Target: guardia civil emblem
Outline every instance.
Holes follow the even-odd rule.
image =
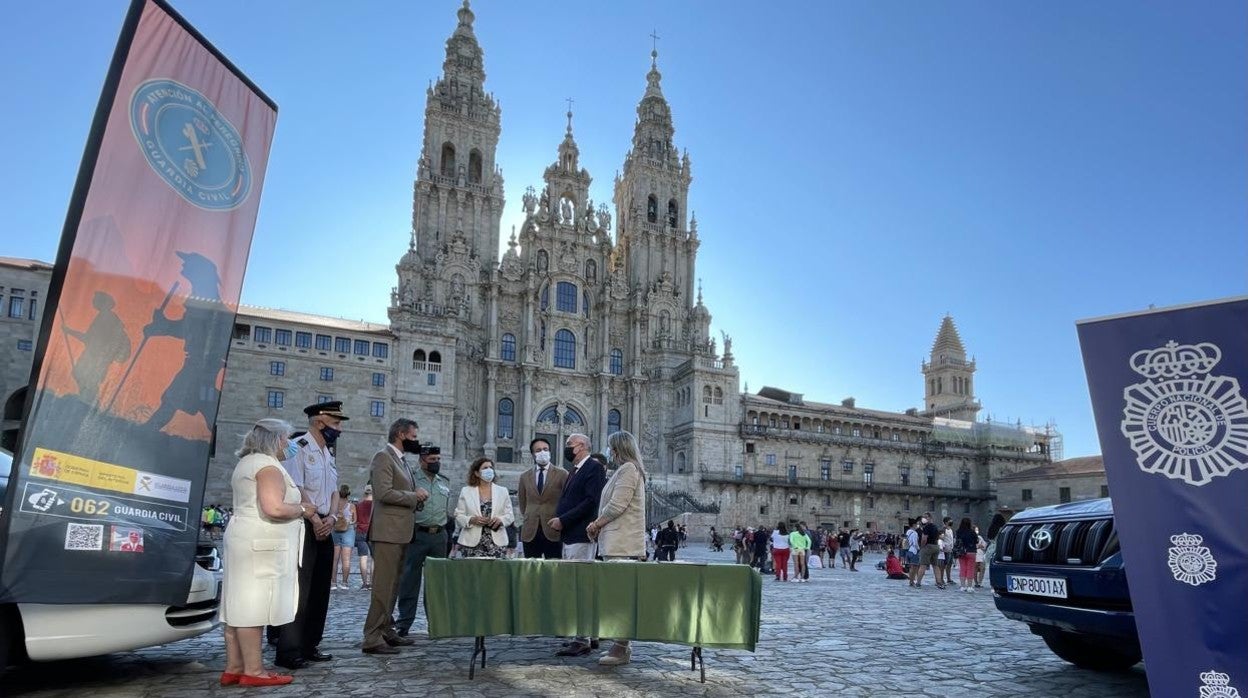
[[[1210,374],[1221,358],[1221,350],[1213,344],[1180,345],[1172,341],[1159,348],[1139,351],[1131,356],[1130,367],[1147,380],[1124,388],[1125,407],[1121,433],[1128,439],[1142,470],[1200,486],[1240,469],[1248,469],[1248,405],[1235,378]]]
[[[1240,693],[1236,688],[1230,685],[1230,678],[1228,674],[1214,671],[1200,673],[1202,684],[1198,691],[1200,698],[1240,698]]]
[[[1170,537],[1172,547],[1168,551],[1168,564],[1175,580],[1196,586],[1216,580],[1217,563],[1208,547],[1203,546],[1203,536],[1184,533]]]
[[[238,130],[205,96],[190,87],[170,79],[156,79],[143,82],[133,93],[130,105],[132,131],[151,168],[186,201],[200,208],[210,210],[231,210],[242,204],[251,192],[252,172]]]

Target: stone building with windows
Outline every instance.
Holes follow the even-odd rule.
[[[36,260],[0,257],[0,398],[3,411],[0,423],[0,446],[10,451],[15,447],[16,432],[24,405],[27,384],[42,318],[43,306],[51,276],[52,265]]]
[[[1037,507],[1110,496],[1102,455],[1062,460],[1031,468],[998,478],[997,483],[997,500],[999,505],[1014,511]]]
[[[502,109],[485,88],[484,54],[473,32],[475,17],[465,2],[447,46],[441,76],[429,87],[413,192],[410,239],[400,252],[385,325],[250,307],[239,309],[216,427],[207,501],[223,500],[240,435],[258,418],[275,415],[301,424],[303,406],[318,400],[341,399],[349,415],[338,456],[341,480],[357,488],[366,480],[368,458],[383,444],[387,425],[399,415],[419,420],[421,441],[442,446],[444,471],[457,483],[474,457],[495,458],[501,484],[514,488],[518,473],[531,465],[527,444],[537,435],[550,440],[557,458],[567,435],[582,431],[600,450],[607,434],[623,428],[636,434],[648,471],[654,517],[701,510],[700,522],[721,527],[804,520],[813,525],[895,530],[922,511],[983,519],[997,506],[996,482],[1010,473],[1048,463],[1061,449],[1054,430],[976,421],[974,371],[951,317],[943,320],[927,361],[922,362],[923,407],[899,413],[860,408],[852,397],[836,404],[807,401],[801,394],[773,388],[742,393],[729,335],[716,342],[695,270],[701,234],[690,208],[691,157],[677,148],[671,108],[663,92],[656,52],[652,52],[628,153],[613,183],[612,203],[590,201],[591,174],[580,164],[571,111],[539,186],[528,187],[519,200],[525,219],[500,252],[504,183],[495,155],[501,129]],[[0,264],[0,286],[13,287],[15,271]]]

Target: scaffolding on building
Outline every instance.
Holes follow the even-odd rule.
[[[1013,423],[988,419],[972,422],[934,416],[931,440],[949,445],[981,449],[993,449],[1035,454],[1046,454],[1052,462],[1062,460],[1062,437],[1052,422],[1041,426],[1022,425],[1021,420]]]

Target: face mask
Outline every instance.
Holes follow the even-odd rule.
[[[545,466],[549,464],[551,459],[550,451],[546,450],[544,451],[539,451],[534,454],[534,461],[540,466]]]
[[[415,439],[404,439],[402,443],[402,448],[405,453],[419,454],[421,447],[421,443]]]
[[[327,446],[333,446],[342,432],[340,430],[327,426],[321,428],[321,434]]]
[[[431,461],[424,464],[423,467],[429,474],[434,475],[438,474],[440,470],[440,460],[434,460],[436,461]]]
[[[283,460],[289,460],[295,457],[300,449],[298,445],[294,440],[289,440],[285,449]]]
[[[479,471],[480,478],[486,482],[492,482],[495,477],[495,471],[491,468],[484,468]]]
[[[565,446],[563,453],[565,462],[573,464],[575,463],[575,451],[574,447],[570,446]]]

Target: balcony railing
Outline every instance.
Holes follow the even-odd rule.
[[[849,491],[870,494],[892,494],[928,498],[969,499],[975,501],[990,500],[996,495],[990,490],[932,487],[886,483],[875,480],[870,485],[859,479],[831,479],[776,476],[747,473],[739,474],[728,472],[702,472],[701,477],[703,483],[743,484],[817,490]]]
[[[1026,452],[990,446],[979,448],[959,446],[937,441],[912,442],[892,440],[800,429],[785,429],[761,425],[741,424],[739,430],[740,436],[749,439],[768,439],[799,440],[830,444],[902,450],[928,455],[958,455],[972,457],[982,456],[987,452],[996,457],[1050,462],[1049,453]]]

